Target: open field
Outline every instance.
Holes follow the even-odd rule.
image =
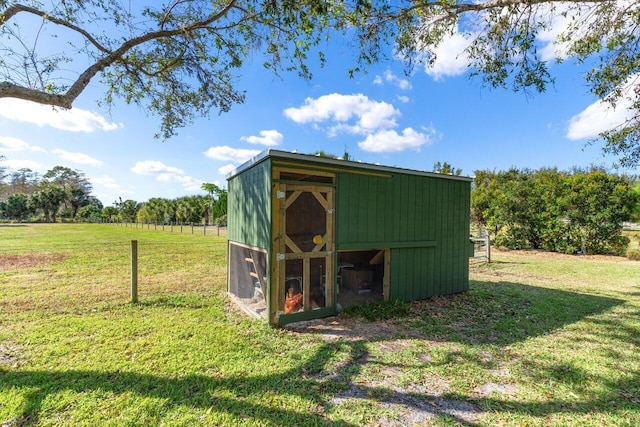
[[[303,426],[510,425],[640,426],[640,263],[613,257],[552,255],[536,252],[492,252],[493,264],[473,266],[469,293],[413,303],[370,308],[369,315],[397,313],[392,319],[371,321],[345,315],[274,330],[246,316],[229,303],[225,295],[226,245],[224,238],[183,235],[105,225],[0,226],[0,425],[244,425]],[[129,304],[129,240],[138,239],[140,304]]]

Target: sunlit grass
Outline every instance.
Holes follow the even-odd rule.
[[[472,267],[470,292],[408,304],[383,304],[324,321],[274,330],[242,313],[226,299],[226,242],[223,238],[103,225],[33,225],[0,229],[0,425],[342,425],[551,425],[640,425],[640,263],[619,258],[548,255],[536,252],[493,253],[494,263]],[[129,302],[130,266],[129,247],[132,238],[138,241],[140,303]]]

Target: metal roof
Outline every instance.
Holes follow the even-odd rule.
[[[353,169],[368,170],[387,173],[397,173],[415,175],[437,178],[467,181],[472,181],[471,177],[444,174],[389,166],[330,158],[307,154],[302,154],[271,149],[267,149],[236,168],[225,176],[228,180],[259,163],[269,158],[293,160],[308,163],[333,166],[342,169],[346,168]]]

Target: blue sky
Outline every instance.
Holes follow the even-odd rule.
[[[111,111],[99,108],[96,102],[104,89],[96,80],[77,100],[72,110],[66,111],[8,98],[0,99],[0,153],[6,156],[5,164],[14,169],[27,167],[42,174],[58,164],[83,171],[93,183],[94,194],[107,206],[120,197],[141,202],[153,197],[173,198],[190,194],[204,194],[200,187],[204,181],[226,187],[225,173],[267,148],[308,153],[323,150],[341,156],[346,149],[357,161],[431,171],[435,162],[448,162],[470,177],[478,169],[536,168],[557,166],[562,169],[593,164],[611,166],[615,159],[602,156],[601,144],[587,145],[587,141],[609,126],[621,120],[622,111],[606,111],[589,92],[582,78],[582,69],[569,61],[559,65],[553,62],[554,54],[548,40],[540,39],[541,46],[549,51],[547,60],[557,83],[545,93],[528,97],[523,94],[485,88],[479,78],[468,78],[463,50],[466,42],[461,35],[455,35],[441,46],[440,58],[432,69],[416,68],[410,77],[403,74],[403,63],[392,59],[376,65],[350,79],[346,73],[353,64],[353,53],[336,40],[324,68],[314,70],[314,80],[306,81],[291,73],[275,76],[264,69],[259,61],[249,62],[240,70],[236,86],[246,90],[246,103],[234,106],[230,112],[199,119],[170,140],[163,142],[152,137],[159,130],[159,120],[119,101]]]

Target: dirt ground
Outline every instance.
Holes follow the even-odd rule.
[[[379,402],[381,406],[399,409],[401,415],[399,419],[387,420],[379,420],[379,425],[391,426],[421,425],[435,419],[439,415],[448,415],[463,425],[475,425],[484,411],[471,402],[448,399],[444,397],[449,390],[449,385],[445,379],[437,378],[422,384],[413,384],[407,387],[401,387],[394,381],[400,372],[390,372],[383,379],[367,385],[392,390],[392,398]],[[323,319],[319,319],[287,325],[285,329],[293,333],[310,334],[317,334],[327,341],[359,341],[376,342],[380,351],[398,351],[399,347],[408,343],[409,339],[397,339],[392,337],[412,337],[417,331],[406,329],[394,321],[368,321],[338,316]],[[494,393],[509,397],[517,392],[517,386],[508,382],[509,370],[499,368],[495,370],[495,377],[505,380],[477,385],[473,392],[476,397],[489,397]],[[518,256],[554,258],[572,258],[579,257],[591,260],[601,260],[615,262],[631,262],[624,257],[601,255],[569,255],[533,250],[505,251],[492,248],[493,253],[507,253]],[[412,310],[420,311],[420,304],[429,304],[431,308],[437,311],[451,305],[461,295],[453,295],[432,298],[412,303]],[[350,388],[333,398],[333,404],[340,405],[352,399],[368,398],[358,383],[349,382]],[[352,364],[367,364],[368,359],[351,360]],[[416,336],[412,338],[428,339],[425,337]],[[416,398],[417,394],[425,398]]]
[[[44,253],[28,253],[24,254],[0,254],[0,269],[6,270],[15,269],[28,268],[60,262],[65,258],[65,254],[55,253],[50,254]]]

